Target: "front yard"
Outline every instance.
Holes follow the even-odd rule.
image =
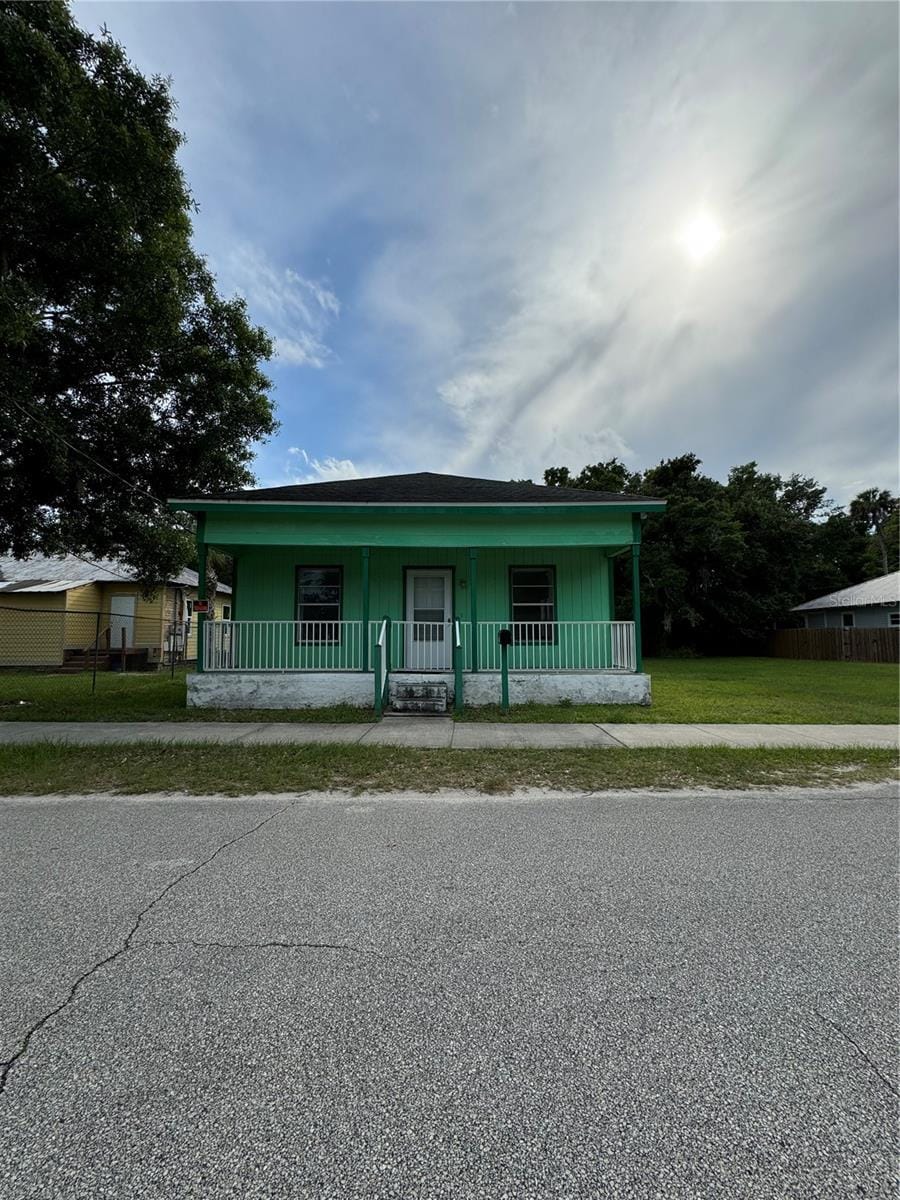
[[[505,717],[497,706],[466,710],[464,720],[504,721],[698,723],[890,724],[897,721],[900,696],[897,666],[889,664],[816,661],[769,658],[658,659],[645,661],[645,668],[652,678],[652,703],[649,707],[584,705],[517,706]]]
[[[646,668],[652,676],[653,702],[652,706],[520,705],[504,717],[497,706],[465,710],[462,720],[567,722],[778,723],[894,723],[898,715],[898,672],[894,665],[882,664],[805,661],[764,658],[717,658],[647,661]],[[171,678],[168,672],[125,675],[106,673],[98,675],[96,695],[91,695],[91,674],[63,675],[0,672],[0,720],[153,720],[304,721],[357,722],[373,720],[373,711],[346,707],[312,710],[218,710],[186,708],[184,671]]]

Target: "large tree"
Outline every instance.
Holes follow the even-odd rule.
[[[35,551],[122,555],[147,580],[172,574],[189,554],[184,528],[164,509],[165,498],[197,490],[227,489],[249,483],[253,443],[273,432],[274,420],[261,363],[272,354],[267,333],[250,323],[242,300],[221,298],[206,264],[190,246],[192,198],[176,158],[182,138],[173,122],[174,101],[165,80],[141,76],[109,34],[95,39],[76,25],[65,4],[0,2],[0,549],[21,556]]]
[[[642,541],[642,602],[646,645],[651,652],[691,649],[713,653],[763,649],[773,627],[789,619],[792,605],[858,581],[864,577],[869,531],[896,503],[889,494],[864,495],[848,515],[835,508],[815,479],[761,472],[754,461],[732,469],[725,484],[702,473],[700,458],[689,453],[666,460],[643,472],[632,472],[616,459],[588,466],[575,476],[565,466],[547,469],[544,482],[553,486],[622,491],[665,498],[668,508],[645,523]],[[630,614],[630,576],[625,562],[617,567],[618,616]],[[882,540],[890,542],[890,525],[881,524]]]
[[[849,505],[849,517],[871,537],[876,552],[869,555],[869,562],[876,568],[868,574],[884,574],[897,569],[897,522],[898,500],[889,491],[874,488],[861,492]]]

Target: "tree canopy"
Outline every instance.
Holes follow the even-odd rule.
[[[755,461],[733,467],[724,483],[702,473],[700,458],[689,453],[663,461],[648,470],[633,472],[617,459],[588,466],[574,476],[567,467],[550,467],[544,474],[545,484],[655,496],[667,500],[665,513],[647,518],[642,534],[642,612],[647,649],[653,653],[688,649],[711,653],[762,649],[771,630],[789,618],[792,605],[882,573],[882,545],[891,550],[891,521],[896,525],[898,501],[887,492],[865,491],[843,511],[827,500],[826,489],[813,479],[795,474],[787,478],[760,471]],[[629,574],[623,570],[616,584],[622,617],[630,614]]]
[[[173,122],[174,103],[166,80],[141,76],[111,36],[93,37],[79,28],[60,0],[37,4],[0,0],[0,549],[18,555],[65,552],[120,556],[148,580],[173,574],[190,554],[184,530],[163,508],[167,496],[244,486],[253,480],[249,469],[254,443],[276,427],[261,364],[272,355],[268,335],[249,321],[243,300],[222,298],[204,261],[190,246],[192,198],[176,157],[182,138]]]

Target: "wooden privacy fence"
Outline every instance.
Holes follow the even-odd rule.
[[[769,652],[776,657],[816,660],[833,660],[896,663],[900,657],[900,628],[883,627],[877,628],[821,629],[792,629],[776,631],[770,643]]]

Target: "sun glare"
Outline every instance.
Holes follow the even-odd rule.
[[[723,232],[717,221],[708,212],[699,214],[688,223],[681,234],[680,243],[687,256],[695,263],[702,262],[715,252],[722,240]]]

